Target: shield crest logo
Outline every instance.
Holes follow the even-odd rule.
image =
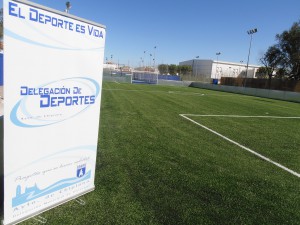
[[[77,177],[80,178],[84,176],[86,172],[86,165],[84,164],[85,165],[81,165],[77,167]]]

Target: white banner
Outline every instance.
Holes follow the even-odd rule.
[[[94,186],[95,169],[99,122],[105,36],[105,27],[85,20],[26,1],[14,1],[4,0],[4,149],[4,224],[14,224],[76,197],[93,190]]]

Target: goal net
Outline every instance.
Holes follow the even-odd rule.
[[[153,84],[157,84],[158,82],[158,74],[154,73],[144,72],[133,72],[132,83],[138,83]]]

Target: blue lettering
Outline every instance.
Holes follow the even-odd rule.
[[[85,105],[94,104],[95,102],[95,97],[94,95],[90,96],[80,96],[56,97],[51,97],[51,95],[41,95],[40,104],[40,108],[55,107],[65,106],[80,105]],[[29,91],[24,88],[23,93],[27,92]]]
[[[89,26],[88,24],[88,29],[89,35],[92,35],[94,28]]]
[[[85,98],[83,99],[85,99],[84,103],[86,104],[90,104],[89,100],[90,98],[90,96],[85,96]]]
[[[81,94],[81,88],[77,87],[74,87],[73,90],[73,94]]]
[[[73,99],[73,105],[78,105],[78,96],[74,96]]]
[[[43,88],[39,88],[38,91],[39,89],[38,94],[41,95],[43,94]]]
[[[80,26],[81,25],[77,24],[76,25],[75,31],[79,33],[80,33]]]
[[[80,105],[84,104],[83,103],[84,96],[79,96],[80,101]]]
[[[38,21],[38,11],[34,9],[30,9],[30,15],[29,19],[36,22]]]
[[[34,95],[34,89],[32,88],[28,88],[28,95]]]
[[[44,94],[47,94],[48,96],[49,92],[49,88],[44,88]]]
[[[103,32],[101,30],[99,37],[103,38]]]
[[[25,16],[22,16],[21,13],[21,8],[19,8],[19,18],[25,19]]]
[[[58,23],[57,19],[56,18],[52,18],[52,24],[51,22],[52,26],[56,27]]]
[[[72,97],[66,97],[66,98],[65,102],[66,106],[71,106],[72,104]]]
[[[58,101],[57,105],[60,106],[61,103],[64,103],[65,99],[64,97],[58,97]]]
[[[59,105],[55,104],[55,99],[56,101],[57,97],[52,97],[51,100],[51,107],[55,107]]]
[[[95,102],[95,96],[93,95],[94,96],[90,96],[90,104],[94,104]]]
[[[18,7],[18,4],[17,4],[10,2],[9,3],[9,15],[21,18],[22,19],[26,19],[24,18],[26,17],[22,16],[21,12],[21,8]]]
[[[17,4],[10,2],[9,3],[9,15],[13,16],[18,17],[18,14],[16,12],[16,8],[19,6]]]
[[[85,34],[85,26],[81,26],[81,33]]]
[[[29,89],[25,86],[21,86],[21,90],[20,94],[23,95],[27,95],[27,89]]]
[[[46,15],[45,16],[45,24],[49,23],[50,21],[51,23],[51,17]]]
[[[85,31],[85,26],[79,25],[81,24],[76,24],[76,32],[81,33],[83,33],[84,35]]]
[[[58,22],[57,23],[57,27],[59,27],[63,28],[63,20],[59,19],[57,20]]]
[[[44,24],[45,23],[43,19],[44,19],[44,14],[41,14],[40,12],[39,17],[39,23],[43,23]]]
[[[50,106],[50,102],[49,99],[50,101],[50,96],[48,95],[41,95],[40,106],[40,108],[45,108]],[[44,98],[44,102],[43,100]]]
[[[75,25],[71,22],[69,22],[69,30],[73,31],[73,25]]]
[[[103,34],[102,31],[99,30],[94,28],[94,27],[91,26],[91,28],[88,24],[88,29],[89,35],[95,36],[96,37],[103,38]]]

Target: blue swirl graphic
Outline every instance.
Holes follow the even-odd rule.
[[[15,32],[8,30],[10,29],[5,28],[4,31],[5,35],[15,39],[29,44],[38,46],[48,48],[60,50],[77,51],[92,51],[103,50],[104,48],[105,47],[93,48],[87,49],[73,48],[69,48],[54,46],[38,42],[31,40],[18,34],[14,33]]]
[[[85,175],[80,178],[76,177],[69,178],[61,180],[55,183],[44,189],[39,189],[36,185],[32,187],[26,187],[25,192],[23,193],[18,193],[18,191],[22,187],[18,186],[17,187],[16,195],[12,200],[12,206],[15,207],[17,206],[33,200],[52,193],[67,187],[74,185],[83,181],[91,178],[91,171],[88,171]]]

